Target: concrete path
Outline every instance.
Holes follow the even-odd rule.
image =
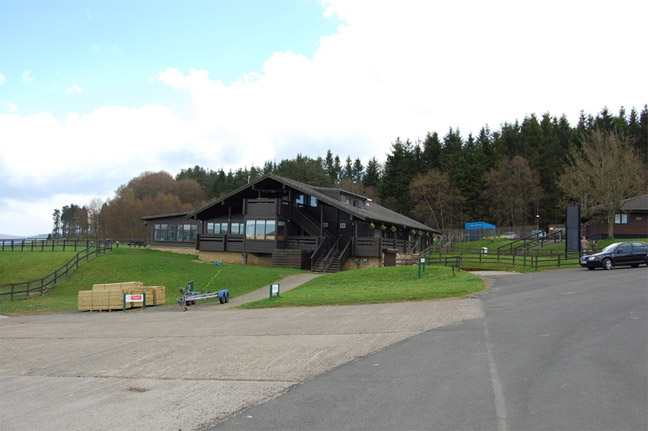
[[[370,305],[286,308],[278,309],[236,310],[217,304],[199,304],[184,312],[177,306],[126,312],[78,312],[54,315],[0,319],[0,430],[96,430],[113,429],[200,430],[214,425],[250,406],[275,398],[293,386],[309,380],[327,371],[425,331],[484,316],[479,299],[467,299]],[[282,293],[304,281],[296,277],[280,281]],[[262,298],[269,294],[267,287],[249,296]],[[231,307],[245,299],[232,298]]]
[[[302,274],[298,274],[287,276],[282,279],[278,282],[280,285],[280,294],[288,291],[322,275],[321,273],[306,273]],[[229,303],[224,305],[219,309],[227,309],[235,307],[245,303],[252,302],[268,298],[269,296],[269,287],[265,287],[243,295],[231,299]]]

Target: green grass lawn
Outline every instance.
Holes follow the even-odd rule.
[[[0,252],[0,284],[4,284],[24,282],[40,279],[52,273],[60,268],[76,256],[77,252],[73,251],[58,251],[52,252],[28,251]]]
[[[451,267],[429,266],[419,279],[417,266],[398,266],[400,267],[374,268],[340,272],[319,277],[277,297],[242,305],[241,308],[258,308],[292,306],[306,306],[379,303],[430,300],[464,296],[484,289],[484,284],[481,279],[467,272],[459,271],[454,275]]]
[[[114,248],[112,252],[97,258],[83,265],[64,283],[43,296],[23,300],[9,301],[8,296],[0,297],[0,314],[8,315],[19,314],[35,314],[77,310],[77,295],[79,290],[91,290],[93,284],[131,281],[140,281],[148,286],[162,285],[166,286],[166,304],[174,304],[180,286],[186,285],[189,280],[194,281],[195,290],[212,290],[229,289],[232,297],[237,296],[270,284],[286,275],[302,272],[300,270],[246,265],[223,264],[219,266],[212,263],[197,260],[195,256],[168,253],[147,249],[138,249]],[[59,259],[58,253],[39,253],[53,259]],[[47,275],[42,273],[37,278]]]
[[[22,300],[10,301],[8,296],[0,296],[0,314],[10,315],[50,313],[77,310],[77,291],[92,289],[92,284],[131,281],[140,281],[149,286],[166,285],[166,304],[174,304],[180,287],[193,280],[195,290],[212,290],[229,289],[232,297],[237,296],[268,285],[287,275],[302,272],[294,269],[228,264],[217,265],[197,260],[195,256],[168,253],[147,249],[114,248],[112,252],[85,263],[66,281],[44,296]],[[419,279],[417,266],[348,271],[322,276],[279,297],[246,305],[246,308],[288,306],[303,306],[339,304],[374,303],[439,299],[466,295],[484,289],[483,282],[465,271],[453,275],[451,268],[428,266],[424,276]],[[20,252],[0,252],[0,284],[23,282],[41,278],[61,267],[74,256],[75,252]],[[489,247],[489,253],[510,240],[483,240],[470,243],[459,243],[451,253],[473,253],[478,256],[482,247]],[[529,272],[535,269],[490,262],[478,263],[470,262],[463,265],[464,269],[503,270]],[[551,244],[543,249],[564,250],[564,244]],[[599,249],[620,240],[599,241]]]

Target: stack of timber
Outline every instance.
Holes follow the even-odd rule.
[[[122,310],[124,307],[124,295],[146,294],[146,306],[163,305],[165,302],[165,286],[143,286],[143,282],[125,282],[121,283],[95,284],[92,290],[82,291],[78,292],[78,309],[81,311],[99,311]],[[126,309],[143,307],[143,303],[129,302],[125,304]]]
[[[89,291],[79,291],[78,296],[78,309],[84,311],[100,311],[121,310],[123,307],[123,293],[118,290],[100,290],[96,291],[93,290]],[[130,304],[126,304],[128,309]]]
[[[144,283],[137,281],[133,281],[131,282],[112,283],[100,284],[94,284],[92,289],[93,291],[106,290],[120,290],[124,293],[127,293],[130,289],[137,288],[142,288]]]

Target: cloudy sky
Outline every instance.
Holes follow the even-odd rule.
[[[211,169],[262,166],[265,161],[295,157],[299,153],[313,157],[324,156],[328,149],[342,158],[384,159],[396,137],[417,141],[433,130],[443,135],[451,128],[459,128],[464,136],[488,124],[492,129],[534,113],[564,114],[575,123],[581,110],[594,115],[605,106],[616,113],[621,106],[640,109],[648,102],[645,20],[648,15],[648,2],[643,0],[591,1],[562,1],[302,0],[1,0],[0,11],[0,234],[29,235],[51,232],[53,210],[70,204],[87,205],[93,199],[110,199],[117,188],[142,172],[165,170],[174,175],[182,169],[198,165]]]

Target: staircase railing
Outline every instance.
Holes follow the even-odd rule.
[[[298,208],[293,208],[292,213],[292,217],[293,221],[299,225],[310,235],[314,236],[318,236],[322,233],[330,240],[334,238],[332,234],[325,229],[320,227],[320,223],[312,218],[307,212]]]
[[[540,237],[538,233],[533,233],[520,239],[500,247],[496,250],[500,253],[507,252],[511,254],[516,254],[525,253],[532,247],[538,245],[542,248],[546,243],[555,242],[563,242],[563,230],[557,230]]]
[[[326,273],[329,266],[334,257],[338,250],[338,247],[339,239],[338,239],[329,250],[327,254],[323,259],[322,262],[322,273]]]
[[[352,249],[352,240],[349,240],[340,255],[339,260],[339,269],[342,270],[347,259],[350,257]]]
[[[319,245],[316,249],[311,255],[310,260],[311,258],[311,260],[310,268],[312,272],[315,266],[315,265],[320,258],[327,249],[328,243],[328,238],[324,237],[322,237]]]

